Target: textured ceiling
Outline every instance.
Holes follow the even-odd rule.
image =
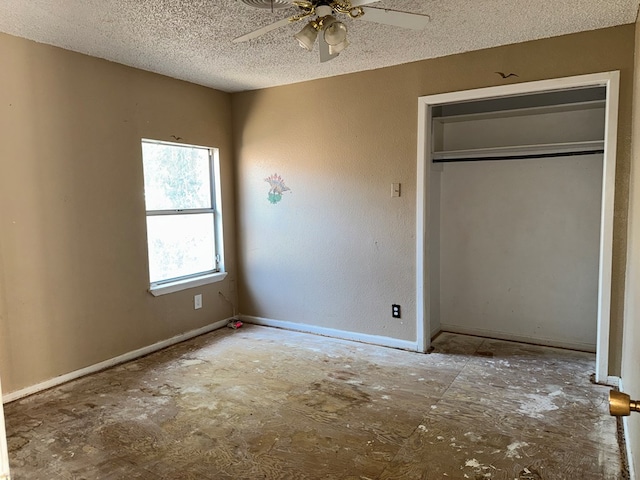
[[[0,0],[0,31],[226,91],[240,91],[285,84],[365,70],[495,46],[635,22],[639,0],[383,0],[371,6],[428,14],[432,20],[424,31],[414,31],[367,22],[362,19],[346,19],[351,45],[338,57],[326,63],[319,63],[317,43],[313,53],[301,49],[292,37],[305,23],[288,25],[249,42],[234,44],[231,39],[297,12],[297,7],[271,11],[252,8],[237,0]]]

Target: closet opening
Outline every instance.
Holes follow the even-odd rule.
[[[608,383],[608,364],[616,134],[619,72],[597,74],[420,97],[418,122],[417,237],[417,350],[426,351],[434,334],[447,331],[596,352],[596,382]]]

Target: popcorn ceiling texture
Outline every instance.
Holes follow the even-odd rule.
[[[317,46],[311,53],[300,48],[292,36],[304,26],[304,21],[283,27],[249,42],[234,44],[232,39],[297,12],[297,6],[272,11],[250,7],[238,0],[32,0],[0,0],[0,31],[10,34],[230,92],[257,89],[372,69],[485,48],[635,22],[639,0],[535,0],[531,1],[495,0],[472,1],[466,0],[384,0],[370,5],[431,15],[431,22],[426,29],[419,32],[367,22],[363,18],[354,20],[341,16],[348,28],[350,45],[338,58],[323,64],[319,62]]]

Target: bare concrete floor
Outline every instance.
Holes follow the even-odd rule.
[[[6,406],[11,466],[15,480],[216,479],[506,479],[622,479],[615,420],[607,414],[607,388],[590,384],[589,374],[594,371],[594,355],[446,333],[436,338],[434,354],[425,355],[281,330],[246,325],[241,330],[221,330]]]

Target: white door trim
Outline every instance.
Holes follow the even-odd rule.
[[[582,87],[606,86],[605,133],[599,263],[596,362],[596,382],[606,382],[608,375],[613,233],[617,129],[618,121],[619,71],[607,72],[478,89],[418,97],[417,189],[416,228],[416,326],[418,350],[424,352],[430,347],[431,322],[429,309],[431,280],[429,270],[430,201],[429,196],[431,175],[431,111],[434,106],[448,103],[492,98]]]

